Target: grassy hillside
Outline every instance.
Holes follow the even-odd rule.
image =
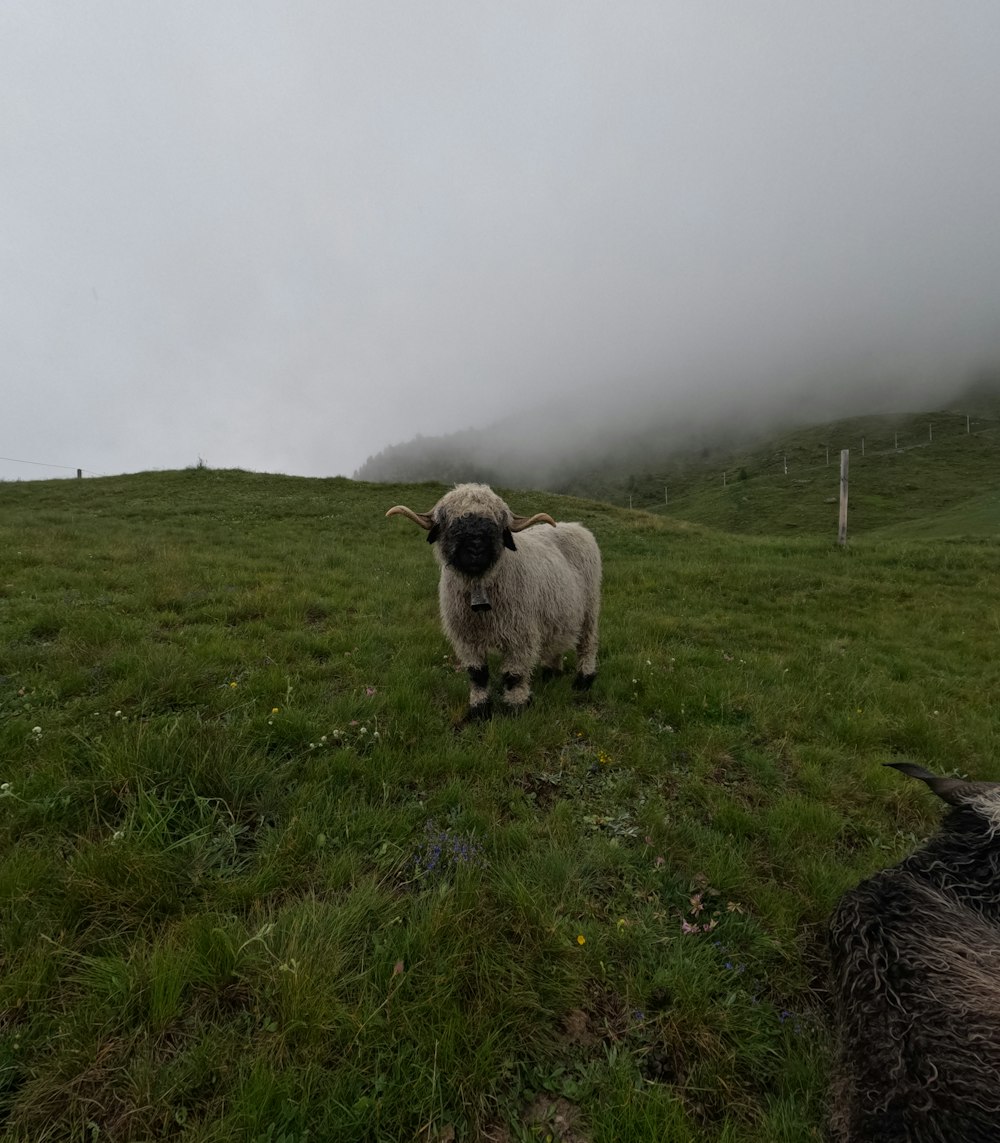
[[[960,500],[951,507],[942,509],[886,526],[880,530],[879,537],[891,538],[904,536],[924,538],[966,538],[985,537],[996,539],[1000,534],[1000,481],[992,490]]]
[[[579,487],[603,498],[728,531],[759,535],[791,532],[836,538],[839,504],[840,451],[850,449],[849,500],[849,535],[856,536],[891,526],[900,534],[912,523],[920,531],[928,514],[946,514],[960,531],[997,536],[1000,520],[995,512],[976,510],[966,514],[961,505],[978,496],[1000,491],[1000,418],[983,416],[967,421],[964,413],[937,413],[857,418],[786,434],[744,451],[681,458],[653,472],[608,483],[598,478]]]
[[[939,817],[930,794],[879,764],[903,753],[934,769],[999,779],[995,632],[1000,624],[1000,545],[863,536],[842,552],[825,537],[723,535],[682,521],[544,494],[510,496],[516,509],[585,520],[599,537],[607,564],[601,669],[594,691],[580,702],[563,679],[540,685],[526,715],[459,729],[467,689],[437,625],[434,561],[417,528],[382,515],[395,502],[428,508],[440,490],[199,470],[84,481],[0,485],[0,1138],[15,1140],[338,1140],[795,1141],[821,1137],[829,1062],[822,927],[839,893],[869,872],[901,858]]]
[[[893,399],[889,388],[874,386],[865,394],[854,391],[854,408],[867,414],[827,422],[817,392],[803,392],[801,403],[789,401],[779,409],[746,391],[723,409],[677,405],[665,392],[661,405],[630,408],[628,390],[620,391],[614,412],[604,416],[586,403],[558,402],[483,428],[411,440],[387,447],[353,475],[371,481],[476,480],[522,488],[537,488],[665,513],[683,519],[746,534],[765,534],[793,529],[816,535],[830,535],[828,500],[838,492],[840,449],[849,448],[855,477],[852,534],[921,517],[929,510],[939,511],[974,493],[981,484],[996,488],[1000,439],[1000,372],[993,368],[951,394],[945,406],[873,415],[866,411]],[[850,389],[838,393],[842,408],[849,400]]]

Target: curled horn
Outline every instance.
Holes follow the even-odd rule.
[[[549,515],[545,513],[537,513],[529,517],[514,516],[509,530],[513,532],[518,532],[537,523],[546,523],[556,527],[556,521]]]
[[[996,787],[998,783],[977,781],[967,781],[959,779],[938,776],[915,764],[906,762],[891,762],[883,764],[892,767],[913,778],[924,781],[939,798],[954,806],[960,806]]]
[[[429,531],[434,526],[434,520],[430,513],[418,513],[406,506],[402,505],[398,505],[389,509],[386,513],[386,517],[390,517],[396,515],[401,515],[405,516],[424,529]]]

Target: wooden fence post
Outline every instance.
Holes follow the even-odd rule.
[[[840,546],[845,546],[847,537],[848,478],[849,458],[849,450],[844,448],[841,452],[840,481],[840,494],[838,542]]]
[[[77,478],[82,478],[82,470],[78,468],[76,471],[76,474]]]

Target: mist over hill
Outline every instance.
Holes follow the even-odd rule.
[[[773,434],[853,416],[914,413],[924,409],[994,410],[1000,400],[1000,368],[981,368],[971,377],[933,375],[896,380],[846,380],[842,377],[814,378],[808,383],[733,386],[702,397],[690,390],[685,396],[658,396],[655,385],[630,385],[575,404],[566,400],[547,402],[482,427],[434,436],[419,436],[387,447],[367,460],[354,474],[357,479],[382,482],[434,480],[448,482],[479,480],[509,487],[542,488],[558,492],[595,494],[607,481],[652,471],[687,458],[701,463],[733,453]]]

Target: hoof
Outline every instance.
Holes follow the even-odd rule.
[[[574,690],[582,692],[589,691],[594,683],[596,677],[596,673],[584,675],[578,673],[573,680],[572,686]]]
[[[487,720],[492,716],[492,705],[489,699],[469,707],[465,715],[462,720],[462,725],[466,725]]]
[[[518,716],[523,713],[532,705],[533,697],[529,695],[525,701],[517,703],[505,702],[503,709],[505,713],[513,717]]]

